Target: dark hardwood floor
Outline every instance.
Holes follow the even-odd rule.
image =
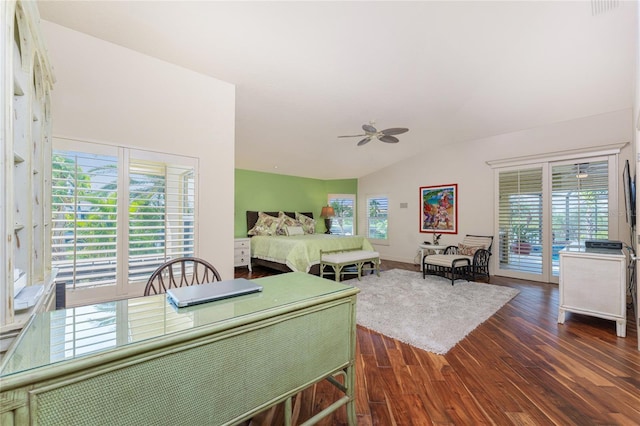
[[[445,355],[438,355],[421,350],[370,330],[358,326],[357,333],[356,407],[359,425],[423,425],[438,424],[475,425],[480,424],[517,425],[640,425],[640,353],[637,349],[637,332],[631,309],[628,313],[627,338],[616,337],[615,322],[569,313],[565,325],[557,324],[558,286],[492,276],[490,283],[516,288],[521,292],[488,320],[482,324]],[[328,406],[338,393],[325,381],[301,392],[294,401],[294,420],[298,423],[307,419],[321,407]],[[276,408],[255,417],[251,424],[283,425],[282,410]],[[256,267],[250,274],[245,267],[236,269],[236,277],[255,278],[275,274],[272,270]],[[325,425],[346,425],[346,412],[343,408],[318,424]],[[398,268],[418,271],[418,266],[382,260],[382,270]]]

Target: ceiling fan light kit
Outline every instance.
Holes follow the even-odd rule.
[[[379,131],[371,124],[365,124],[361,127],[365,132],[365,134],[352,135],[348,135],[338,136],[339,138],[352,137],[365,137],[357,143],[357,146],[361,146],[371,141],[374,137],[383,142],[388,143],[398,143],[399,139],[392,135],[397,135],[405,133],[410,129],[406,128],[391,128]]]

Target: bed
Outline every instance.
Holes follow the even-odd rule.
[[[320,251],[360,249],[374,251],[370,242],[364,236],[348,236],[313,233],[315,234],[293,235],[289,236],[283,235],[266,236],[262,235],[251,235],[251,260],[253,265],[259,265],[285,272],[298,271],[319,275]],[[258,211],[247,211],[247,229],[252,230],[258,220]],[[280,212],[262,212],[274,217],[278,217]],[[283,212],[287,216],[295,219],[295,212]],[[314,213],[307,212],[300,213],[312,219]]]

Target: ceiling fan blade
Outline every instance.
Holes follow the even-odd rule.
[[[380,132],[384,135],[396,135],[405,133],[410,129],[406,128],[391,128],[383,130]]]
[[[361,146],[371,141],[371,137],[369,136],[363,139],[358,142],[357,146]]]
[[[368,133],[377,133],[377,132],[376,128],[368,124],[364,124],[362,127],[363,130]]]
[[[361,134],[357,135],[343,135],[337,137],[339,138],[354,137],[358,137],[367,136],[366,134]]]
[[[383,142],[390,143],[398,143],[399,141],[399,139],[393,136],[385,135],[378,137],[379,140]]]

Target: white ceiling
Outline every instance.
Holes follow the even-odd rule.
[[[41,18],[237,85],[236,128],[236,168],[324,179],[357,178],[423,152],[443,144],[465,141],[633,107],[636,2],[601,2],[615,7],[604,13],[592,14],[592,2],[482,2],[332,2],[98,1],[39,1]],[[409,127],[398,144],[386,144],[376,140],[357,148],[360,138],[338,139],[338,135],[362,133],[360,127],[374,119],[376,128]]]

